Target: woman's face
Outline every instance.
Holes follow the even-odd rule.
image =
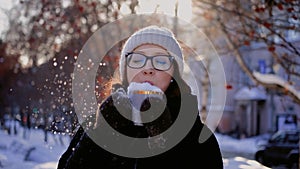
[[[174,71],[174,67],[172,63],[171,68],[165,71],[157,70],[153,67],[150,59],[148,59],[144,67],[138,69],[127,66],[127,75],[128,83],[134,82],[141,83],[147,82],[159,88],[163,91],[166,91],[170,83]],[[148,44],[147,44],[139,46],[133,52],[139,53],[150,57],[158,55],[169,55],[167,51],[161,47],[156,45]]]

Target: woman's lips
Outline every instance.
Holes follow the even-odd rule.
[[[154,85],[153,82],[149,81],[144,81],[144,83],[149,83],[150,85]]]

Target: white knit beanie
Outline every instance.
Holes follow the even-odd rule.
[[[173,33],[168,29],[164,27],[160,27],[152,25],[141,29],[136,32],[131,36],[129,37],[125,43],[121,52],[121,56],[119,64],[121,82],[125,79],[125,73],[126,59],[125,57],[126,53],[131,52],[136,48],[139,46],[143,44],[153,44],[158,45],[162,47],[167,50],[170,54],[170,55],[174,56],[175,60],[177,63],[180,75],[182,75],[183,69],[183,57],[182,50],[180,46]]]

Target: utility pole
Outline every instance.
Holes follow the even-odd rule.
[[[178,29],[177,31],[178,24],[178,0],[176,0],[175,5],[175,10],[174,8],[175,12],[174,23],[173,28],[173,32],[176,37],[178,32],[177,33]]]

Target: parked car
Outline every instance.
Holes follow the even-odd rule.
[[[266,143],[267,144],[260,145],[260,146],[259,150],[255,153],[255,160],[266,166],[271,167],[281,165],[285,165],[289,168],[298,169],[299,167],[299,146],[300,130],[292,130],[288,131],[279,131],[275,133],[270,137]]]

